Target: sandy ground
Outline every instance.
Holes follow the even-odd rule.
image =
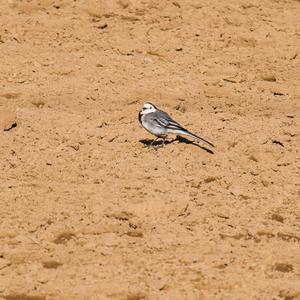
[[[300,155],[299,151],[300,71],[300,1],[242,0],[223,1],[165,0],[74,1],[46,0],[1,0],[0,27],[1,88],[0,93],[0,299],[17,300],[90,299],[135,300],[152,299],[300,299]],[[168,112],[183,125],[216,145],[215,153],[211,154],[194,144],[176,141],[156,150],[145,147],[145,141],[153,138],[138,124],[137,115],[144,101],[150,101]]]

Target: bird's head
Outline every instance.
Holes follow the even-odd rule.
[[[141,111],[140,112],[141,115],[143,115],[154,112],[158,109],[153,104],[149,102],[145,102]]]

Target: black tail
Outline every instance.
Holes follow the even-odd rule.
[[[172,130],[172,133],[176,133],[180,135],[180,134],[189,136],[202,141],[215,148],[215,146],[211,143],[204,139],[192,133],[186,129],[181,126],[181,125],[176,122],[172,120],[170,120],[168,126],[167,124],[166,128]]]
[[[185,130],[189,135],[197,139],[202,141],[215,148],[215,146],[213,144],[206,140],[192,133],[187,130]]]

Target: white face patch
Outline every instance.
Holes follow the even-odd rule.
[[[141,114],[144,115],[150,113],[157,111],[156,110],[155,106],[148,102],[146,102],[146,104],[145,102],[141,111]]]

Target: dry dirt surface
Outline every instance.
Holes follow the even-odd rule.
[[[0,84],[0,299],[11,300],[97,299],[102,300],[192,299],[300,299],[300,124],[300,1],[266,0],[199,1],[193,0],[111,0],[103,1],[65,0],[2,0],[0,15],[0,55],[1,61]],[[137,114],[145,101],[151,101],[184,126],[215,144],[214,154],[186,140],[178,140],[156,149],[144,146],[153,138],[138,123]]]

